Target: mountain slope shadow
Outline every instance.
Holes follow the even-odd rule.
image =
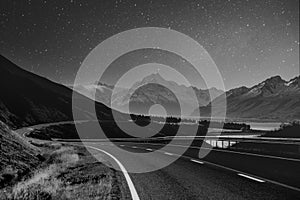
[[[13,129],[37,124],[64,121],[73,121],[72,106],[72,98],[73,92],[71,89],[42,77],[22,69],[4,57],[0,55],[0,88],[1,92],[0,101],[0,120],[7,124]],[[78,118],[83,119],[91,119],[91,112],[93,111],[87,109],[89,104],[95,104],[96,110],[102,114],[109,113],[110,108],[100,103],[96,103],[88,98],[75,92],[73,97],[84,106],[76,108],[83,114]]]

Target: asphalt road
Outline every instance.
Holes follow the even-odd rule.
[[[159,151],[155,156],[156,161],[163,161],[168,160],[171,156],[176,156],[178,159],[168,166],[156,171],[145,173],[129,173],[140,199],[146,199],[165,200],[170,199],[174,200],[179,199],[185,199],[189,200],[198,199],[229,199],[227,200],[239,199],[300,199],[300,192],[274,184],[267,181],[261,180],[262,182],[242,176],[237,172],[213,165],[204,160],[200,161],[192,158],[187,155],[180,157],[175,154],[176,153]],[[137,153],[144,153],[156,150],[144,144],[118,143],[117,145],[125,150]],[[116,147],[103,143],[90,143],[89,145],[106,151],[118,158]],[[138,156],[132,159],[142,166],[149,166],[154,165],[151,159],[146,159],[142,156]],[[123,157],[118,157],[122,161]]]
[[[128,174],[140,200],[166,200],[170,199],[174,200],[181,199],[191,200],[196,199],[227,199],[231,200],[236,199],[291,199],[293,200],[300,199],[300,190],[297,190],[300,186],[298,177],[300,168],[299,162],[271,160],[273,158],[257,157],[248,155],[236,154],[214,151],[202,160],[197,159],[198,152],[196,148],[191,148],[182,156],[176,155],[181,147],[177,146],[170,147],[167,151],[159,150],[161,146],[157,144],[139,144],[126,142],[116,143],[118,147],[138,154],[125,162],[124,157],[118,153],[118,148],[116,147],[105,142],[89,142],[88,145],[95,148],[93,154],[98,155],[100,159],[108,160],[114,167],[118,168],[116,162],[109,156],[103,154],[98,150],[103,150],[114,156],[122,163],[138,163],[139,167],[150,168],[161,162],[167,162],[175,157],[177,160],[168,166],[152,172],[142,173],[128,173]],[[269,174],[268,171],[261,170],[266,163],[273,170],[278,171],[278,176],[274,176],[274,173]],[[151,159],[146,159],[142,153],[149,153],[155,152]],[[32,129],[23,128],[17,131],[22,135]],[[289,180],[285,180],[286,175],[290,176]],[[130,190],[129,185],[127,180],[127,189]],[[71,142],[74,144],[83,144]],[[295,170],[294,173],[289,170]]]

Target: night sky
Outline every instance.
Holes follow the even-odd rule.
[[[162,27],[176,30],[188,35],[200,43],[208,52],[219,68],[223,76],[225,85],[227,89],[243,85],[251,86],[271,76],[279,74],[283,78],[288,80],[299,75],[299,0],[266,1],[262,0],[237,1],[233,0],[208,0],[204,1],[180,0],[161,1],[89,0],[85,1],[81,0],[1,0],[0,11],[0,53],[19,65],[28,70],[63,84],[72,84],[80,64],[92,49],[97,46],[100,42],[113,35],[129,29],[141,27]]]

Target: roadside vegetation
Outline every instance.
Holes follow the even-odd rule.
[[[300,138],[300,121],[294,121],[294,122],[282,124],[278,130],[268,132],[262,136],[266,137],[270,137],[287,138]]]
[[[43,161],[44,159],[40,154],[39,149],[31,145],[16,133],[10,130],[5,124],[0,121],[0,188],[6,187],[7,185],[12,184],[20,180],[21,177],[28,173]]]
[[[1,142],[0,159],[1,157],[0,186],[0,199],[15,200],[59,200],[66,199],[79,200],[83,199],[87,200],[98,199],[105,200],[124,199],[125,193],[123,180],[121,173],[111,168],[109,163],[103,164],[107,162],[100,153],[97,157],[101,160],[96,159],[92,154],[83,147],[64,144],[49,141],[35,140],[27,141],[8,129],[5,125],[1,123],[1,133],[0,138]]]
[[[208,128],[223,128],[223,134],[246,134],[254,132],[258,132],[250,130],[250,125],[243,123],[226,122],[224,123],[213,121],[204,120],[198,121],[191,119],[182,119],[175,117],[170,116],[166,118],[158,116],[154,116],[140,115],[130,114],[132,121],[125,121],[121,122],[125,127],[127,122],[128,123],[127,127],[131,127],[130,123],[134,123],[141,127],[145,127],[145,132],[149,132],[152,137],[176,136],[180,126],[181,130],[185,130],[186,135],[189,136],[191,132],[197,131],[196,136],[204,136],[207,134]],[[113,119],[105,120],[83,122],[79,124],[84,130],[90,130],[90,127],[101,126],[101,129],[106,133],[106,137],[102,137],[97,133],[92,132],[94,131],[88,131],[83,135],[79,136],[76,129],[75,124],[71,123],[70,124],[52,125],[39,129],[34,130],[26,135],[28,137],[44,140],[61,139],[95,139],[118,138],[135,138],[127,133],[133,132],[136,130],[131,130],[123,131]],[[153,135],[153,130],[160,130],[157,134]],[[146,126],[152,123],[152,129]]]
[[[32,143],[44,151],[46,160],[45,162],[41,163],[39,167],[25,176],[22,180],[10,186],[0,189],[0,199],[4,199],[17,200],[21,199],[26,200],[39,199],[43,200],[56,199],[72,199],[77,200],[84,199],[88,200],[93,199],[121,199],[121,186],[118,172],[108,167],[97,160],[86,151],[85,148],[59,144],[49,142],[47,143]]]
[[[300,159],[300,147],[299,142],[293,141],[284,141],[278,140],[277,142],[273,140],[273,143],[267,142],[258,141],[257,143],[249,142],[244,142],[242,141],[236,144],[231,147],[231,150],[235,151],[239,151],[255,153],[269,155],[285,157],[296,158]],[[290,123],[286,123],[281,125],[281,127],[277,130],[272,131],[268,131],[264,134],[260,136],[262,137],[276,138],[285,139],[300,138],[300,123],[298,122],[292,122]]]

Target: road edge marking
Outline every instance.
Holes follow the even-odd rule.
[[[124,175],[126,180],[131,194],[132,200],[140,200],[139,196],[138,195],[134,185],[126,169],[125,168],[118,159],[111,154],[101,149],[94,147],[90,146],[86,146],[86,147],[94,149],[106,154],[107,155],[113,159],[119,166]]]

